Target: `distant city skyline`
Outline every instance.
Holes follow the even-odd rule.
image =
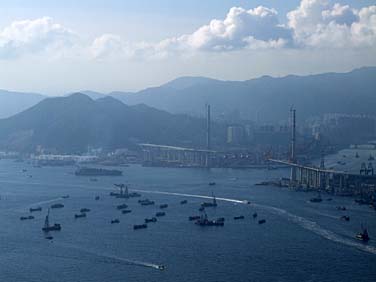
[[[281,76],[292,74],[303,75],[333,71],[342,72],[365,66],[376,66],[376,1],[361,0],[357,1],[302,0],[282,1],[272,0],[238,1],[170,1],[166,0],[148,1],[115,1],[88,0],[80,1],[28,1],[22,0],[0,1],[0,89],[29,92],[36,92],[49,95],[60,95],[86,89],[105,93],[113,91],[134,91],[161,84],[181,76],[202,76],[225,80],[244,80],[264,75]]]

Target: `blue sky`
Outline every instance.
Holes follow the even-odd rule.
[[[22,0],[0,1],[0,88],[5,89],[40,92],[53,95],[85,89],[107,92],[115,90],[135,90],[159,84],[183,75],[207,76],[222,79],[241,80],[264,75],[308,74],[329,71],[345,71],[365,65],[374,65],[376,34],[376,1],[364,0],[287,0],[263,0],[235,1],[208,0],[204,1],[142,0],[123,1],[117,0],[68,0],[62,1]]]

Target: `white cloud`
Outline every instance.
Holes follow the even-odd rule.
[[[40,54],[47,51],[49,56],[68,53],[86,60],[149,59],[164,59],[171,56],[189,56],[198,52],[227,52],[246,49],[255,51],[269,49],[294,48],[359,48],[368,47],[375,48],[376,42],[376,6],[365,7],[360,10],[356,10],[347,5],[343,5],[327,0],[302,0],[297,8],[287,14],[287,25],[282,25],[279,21],[277,10],[261,6],[249,10],[239,7],[232,7],[223,19],[213,19],[209,23],[198,28],[191,33],[165,39],[158,42],[130,42],[118,35],[109,33],[100,35],[90,42],[83,42],[80,36],[71,30],[55,22],[51,18],[47,17],[32,20],[16,21],[0,31],[0,59],[14,58],[29,54]]]
[[[276,45],[272,42],[288,42],[292,39],[290,30],[280,25],[278,20],[277,13],[274,9],[270,9],[262,6],[248,10],[238,7],[234,7],[230,9],[225,19],[221,20],[214,19],[207,25],[201,27],[193,33],[179,37],[177,41],[191,49],[209,51],[223,51],[234,50],[251,47],[256,48],[261,45],[273,47]],[[257,44],[251,45],[257,42]]]
[[[358,11],[347,5],[341,5],[337,3],[330,5],[329,1],[323,0],[302,0],[298,8],[292,11],[287,14],[288,20],[288,25],[294,32],[294,42],[301,47],[307,46],[311,47],[340,48],[375,47],[376,33],[375,34],[376,24],[375,18],[376,16],[376,6],[372,6],[364,8]]]
[[[54,51],[59,50],[61,51],[65,48],[73,46],[77,40],[77,36],[75,33],[59,24],[53,22],[53,20],[49,17],[45,17],[32,20],[16,21],[2,30],[0,30],[0,59],[6,59],[18,57],[27,54],[39,53],[45,51]]]
[[[103,58],[123,56],[126,50],[125,45],[125,44],[121,38],[122,37],[112,34],[105,34],[95,39],[91,47],[91,51],[94,58],[99,58],[99,59]]]

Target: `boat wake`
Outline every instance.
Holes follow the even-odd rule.
[[[302,217],[293,214],[283,209],[278,208],[271,206],[264,205],[252,203],[251,206],[266,210],[267,211],[276,215],[283,217],[305,229],[310,231],[326,239],[334,242],[339,243],[352,247],[356,248],[359,250],[373,254],[376,254],[376,249],[375,247],[359,243],[343,237],[329,230],[324,229],[317,223]],[[191,194],[168,192],[161,191],[139,190],[138,188],[137,192],[157,194],[178,196],[198,198],[211,199],[212,197],[210,196]],[[242,204],[248,204],[248,200],[241,200],[226,198],[215,198],[219,201],[223,201]]]
[[[323,228],[317,223],[307,219],[290,213],[285,210],[278,208],[264,205],[254,204],[255,208],[256,207],[262,208],[269,211],[274,214],[285,217],[292,222],[297,224],[302,227],[313,232],[318,235],[334,242],[340,243],[348,246],[357,248],[358,249],[372,254],[376,254],[376,249],[375,247],[359,243],[343,237],[329,230]]]
[[[28,208],[33,207],[38,205],[42,205],[51,203],[56,202],[60,200],[62,200],[62,198],[60,197],[56,198],[43,201],[37,202],[30,204],[27,206]]]
[[[63,247],[64,247],[80,251],[90,255],[94,255],[95,256],[103,262],[106,263],[117,263],[129,265],[145,267],[160,270],[164,270],[166,266],[147,262],[133,260],[121,257],[114,255],[103,253],[96,251],[83,248],[75,245],[60,243],[55,243],[57,244]]]

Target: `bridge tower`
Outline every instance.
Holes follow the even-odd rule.
[[[211,111],[210,104],[206,104],[206,148],[208,151],[211,150]],[[205,163],[206,167],[210,167],[210,152],[207,152],[205,158]]]
[[[296,110],[292,107],[291,106],[290,113],[290,120],[291,132],[290,151],[290,162],[295,164],[297,163],[296,156],[296,130]],[[294,166],[291,167],[291,172],[290,181],[292,185],[295,185],[297,179],[296,178],[296,167]]]

